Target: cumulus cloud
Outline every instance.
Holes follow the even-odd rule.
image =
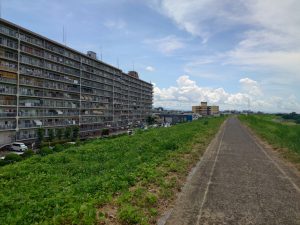
[[[257,81],[251,79],[247,77],[239,80],[239,82],[241,85],[242,90],[252,96],[260,96],[262,95],[262,91]]]
[[[165,37],[156,39],[148,39],[144,41],[145,43],[155,47],[156,48],[162,53],[166,55],[170,55],[171,54],[177,50],[181,49],[185,47],[184,41],[177,37],[172,35],[170,35]]]
[[[266,111],[286,111],[288,112],[294,109],[300,110],[300,104],[294,96],[288,96],[285,100],[283,97],[271,96],[264,96],[260,84],[256,81],[246,77],[239,80],[241,91],[236,93],[230,93],[221,88],[217,88],[201,87],[187,75],[182,75],[177,80],[177,85],[166,88],[160,88],[156,85],[154,85],[154,104],[156,107],[161,106],[166,108],[170,108],[190,110],[192,105],[197,105],[202,101],[206,101],[213,105],[220,105],[222,110],[227,109],[248,109]]]
[[[145,69],[146,71],[153,72],[155,71],[155,68],[151,66],[147,66]]]

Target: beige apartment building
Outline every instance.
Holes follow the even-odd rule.
[[[99,134],[102,128],[118,128],[132,124],[142,123],[152,110],[152,84],[139,79],[138,73],[134,71],[129,72],[128,74],[117,68],[97,59],[96,53],[90,51],[86,54],[77,51],[5,20],[0,19],[0,146],[15,141],[34,141],[37,136],[37,129],[41,127],[45,128],[46,134],[51,129],[63,128],[76,125],[80,126],[80,136],[84,137]]]
[[[201,102],[200,105],[196,106],[192,106],[192,112],[198,114],[202,115],[203,116],[214,115],[218,115],[219,113],[219,106],[208,106],[207,102]]]

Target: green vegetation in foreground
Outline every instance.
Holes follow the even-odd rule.
[[[94,224],[98,221],[106,218],[101,209],[114,203],[118,207],[117,216],[118,221],[125,224],[147,224],[152,223],[158,212],[160,198],[168,199],[172,197],[177,181],[171,178],[170,174],[185,174],[191,163],[196,161],[200,153],[210,141],[225,118],[212,118],[207,122],[200,120],[189,123],[181,124],[168,128],[162,128],[139,132],[132,136],[123,136],[114,139],[94,140],[77,147],[70,147],[64,151],[45,156],[37,155],[23,161],[0,168],[0,218],[1,224]],[[149,191],[149,186],[153,188],[158,187],[155,191]],[[199,149],[195,150],[196,145]]]
[[[282,153],[284,157],[291,161],[300,165],[300,125],[291,126],[287,124],[276,122],[270,119],[275,117],[271,115],[250,115],[246,116],[242,115],[238,117],[244,122],[251,128],[260,136],[273,146],[276,148],[281,149],[281,153]]]

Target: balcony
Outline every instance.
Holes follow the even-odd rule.
[[[45,121],[44,127],[45,126],[62,126],[73,125],[77,125],[78,123],[78,121],[74,120],[66,120],[62,121],[51,121],[53,122]]]
[[[0,112],[0,117],[16,117],[17,113],[15,112]]]
[[[8,87],[4,86],[1,86],[0,84],[0,94],[14,94],[12,95],[16,94],[16,90],[17,89]]]
[[[16,77],[15,79],[11,78],[8,78],[0,76],[0,82],[9,83],[16,84],[17,82]]]
[[[16,136],[17,140],[35,139],[37,138],[37,135],[35,134],[19,134],[18,136],[17,134],[17,138]]]
[[[16,101],[12,100],[5,100],[1,99],[0,101],[0,105],[3,106],[16,106]]]
[[[40,126],[34,123],[20,123],[19,126],[19,128],[29,128],[36,127],[40,127]]]
[[[30,96],[41,97],[43,96],[43,93],[41,92],[35,92],[28,90],[22,90],[21,88],[20,95]]]
[[[0,130],[11,130],[16,128],[16,124],[0,124]]]

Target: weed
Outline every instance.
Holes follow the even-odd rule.
[[[145,217],[142,212],[138,208],[131,205],[123,205],[125,206],[121,207],[118,213],[118,218],[121,222],[121,223],[130,225],[131,224],[147,224],[145,220]]]
[[[192,152],[192,144],[200,139],[202,143],[207,143],[217,131],[224,118],[212,118],[206,126],[201,120],[190,123],[180,124],[169,128],[153,129],[131,136],[124,135],[113,139],[105,139],[91,140],[76,146],[55,146],[53,154],[49,148],[42,148],[40,153],[20,162],[0,168],[0,218],[1,224],[92,224],[97,223],[96,211],[98,206],[111,203],[116,195],[120,198],[117,202],[119,208],[117,217],[125,224],[149,224],[157,214],[155,208],[159,207],[159,202],[161,197],[167,198],[172,197],[177,186],[176,179],[165,180],[169,173],[184,173],[189,166],[183,155]],[[154,185],[158,187],[157,192],[152,193],[147,188]],[[55,152],[62,148],[66,150],[59,152]],[[144,187],[137,188],[137,184]]]

